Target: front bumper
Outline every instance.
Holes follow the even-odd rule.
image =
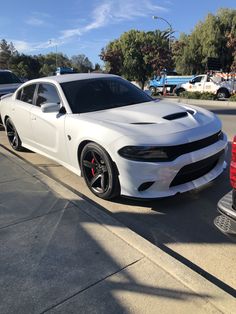
[[[117,155],[115,161],[119,170],[119,176],[121,188],[121,194],[125,196],[140,198],[156,198],[169,196],[188,191],[202,186],[213,180],[220,175],[226,166],[225,159],[225,154],[227,150],[227,138],[225,134],[223,139],[209,146],[190,153],[187,153],[180,156],[173,161],[169,162],[139,162],[125,159]],[[191,179],[187,182],[186,177],[183,184],[180,179],[177,184],[173,184],[174,179],[178,176],[181,169],[192,164],[193,165],[219,153],[220,155],[212,169],[196,178]],[[140,191],[140,186],[147,182],[153,182],[147,189]]]

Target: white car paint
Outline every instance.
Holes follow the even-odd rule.
[[[129,106],[78,114],[73,114],[61,87],[60,83],[76,80],[91,79],[98,79],[102,77],[116,77],[111,75],[97,74],[70,74],[62,76],[56,76],[29,81],[20,87],[33,83],[47,82],[54,85],[57,89],[61,99],[61,104],[66,108],[66,114],[52,113],[43,113],[41,108],[28,104],[16,99],[17,91],[12,95],[3,99],[0,103],[0,113],[4,122],[7,116],[12,119],[24,147],[48,157],[56,161],[80,176],[81,172],[78,159],[78,147],[84,141],[91,141],[99,144],[105,149],[117,166],[122,195],[141,198],[151,198],[168,196],[196,188],[206,184],[220,175],[226,165],[224,161],[225,153],[221,156],[216,165],[211,171],[192,181],[170,187],[171,182],[182,167],[209,157],[221,151],[227,152],[227,139],[225,135],[215,143],[201,149],[180,155],[175,160],[166,162],[143,162],[131,160],[121,157],[118,151],[125,146],[170,146],[190,143],[210,136],[221,130],[221,122],[213,113],[201,108],[170,103],[164,100],[160,101],[152,101]],[[170,121],[162,117],[175,113],[185,112],[191,110],[186,117]],[[153,181],[153,185],[145,191],[139,191],[138,187],[143,183]],[[138,124],[136,123],[153,123],[151,124]]]

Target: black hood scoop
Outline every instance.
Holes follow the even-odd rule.
[[[181,112],[175,113],[168,115],[167,115],[161,118],[171,121],[172,120],[174,120],[178,119],[188,116],[188,112],[184,111],[186,112]]]
[[[156,122],[133,122],[129,124],[140,125],[145,125],[156,124]]]

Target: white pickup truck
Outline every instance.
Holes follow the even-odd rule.
[[[192,92],[198,91],[199,92],[208,92],[213,93],[217,95],[217,98],[226,98],[230,97],[231,94],[235,92],[236,85],[236,81],[232,80],[225,80],[220,77],[215,76],[203,75],[198,75],[193,78],[193,79],[186,83],[177,85],[174,91],[178,96],[180,93],[185,91]]]

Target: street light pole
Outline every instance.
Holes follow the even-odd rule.
[[[165,19],[161,17],[157,16],[152,16],[153,19],[158,19],[162,20],[168,24],[169,28],[170,35],[172,33],[173,29],[171,24]],[[169,51],[171,48],[171,39],[169,34]]]
[[[57,59],[57,43],[55,46],[56,55],[55,56],[55,60],[56,70],[57,68],[57,62],[58,64]],[[49,41],[50,46],[51,45],[53,45],[53,43],[51,39]]]
[[[172,32],[173,31],[172,26],[167,20],[161,17],[156,16],[152,16],[153,19],[158,19],[162,20],[168,24],[169,28],[169,52],[171,52],[171,36],[170,36]],[[163,88],[163,95],[166,95],[166,89],[165,85],[166,81],[166,71],[164,75]]]

